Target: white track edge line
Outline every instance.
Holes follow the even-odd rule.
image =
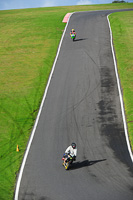
[[[22,177],[23,173],[23,172],[25,165],[28,155],[32,142],[38,123],[41,113],[46,97],[50,83],[55,67],[60,51],[60,50],[64,36],[69,22],[70,18],[71,17],[73,13],[71,13],[71,14],[66,25],[62,36],[60,42],[57,52],[55,60],[50,74],[47,84],[43,97],[39,110],[34,126],[29,140],[26,151],[25,152],[24,156],[20,169],[17,181],[16,187],[14,200],[18,200],[19,190]]]
[[[126,119],[125,115],[124,106],[122,94],[121,90],[119,77],[118,74],[116,61],[115,56],[113,45],[112,31],[111,28],[109,18],[110,13],[107,17],[108,22],[110,31],[110,40],[111,44],[112,52],[114,63],[115,70],[117,82],[119,94],[120,101],[122,114],[124,127],[126,140],[128,149],[132,162],[133,162],[133,155],[130,144],[128,134]]]

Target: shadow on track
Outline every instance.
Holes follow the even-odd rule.
[[[87,38],[84,38],[80,39],[75,39],[74,42],[85,40],[89,39]]]
[[[101,159],[103,160],[97,160],[93,161],[85,160],[81,162],[77,162],[73,163],[71,167],[70,166],[70,170],[78,169],[81,168],[93,165],[99,162],[106,161],[106,159]]]

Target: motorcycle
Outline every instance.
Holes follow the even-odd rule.
[[[77,34],[73,33],[70,35],[72,40],[74,41],[76,37],[76,35]]]
[[[64,161],[65,159],[65,162],[63,162],[63,165],[67,171],[69,169],[73,161],[73,159],[70,154],[65,153],[63,156],[62,160]]]

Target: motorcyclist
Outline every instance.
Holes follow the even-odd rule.
[[[76,37],[76,33],[74,29],[72,29],[70,33],[70,35],[71,37],[71,34],[75,34]]]
[[[76,160],[77,152],[77,148],[75,143],[74,142],[66,149],[65,154],[67,154],[71,156],[74,162]],[[67,159],[64,159],[64,165],[66,160]]]

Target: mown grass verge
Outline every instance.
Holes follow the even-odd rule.
[[[131,145],[133,151],[133,11],[129,12],[127,12],[121,13],[123,12],[118,13],[114,13],[109,16],[109,18],[111,25],[113,36],[113,41],[115,49],[116,54],[118,71],[121,82],[121,86],[122,90],[124,103],[125,109],[126,119],[128,127],[129,137]]]
[[[116,9],[129,8],[133,7],[133,4],[105,4],[107,5],[80,6],[60,7],[48,8],[26,9],[20,10],[0,11],[0,55],[1,59],[0,70],[1,77],[0,78],[0,148],[0,200],[9,200],[13,199],[16,178],[31,131],[36,117],[49,75],[56,53],[57,49],[63,30],[65,26],[62,22],[64,16],[67,12],[95,10]],[[19,146],[20,151],[16,152],[17,143]]]
[[[31,9],[8,11],[2,11],[0,17],[0,53],[1,59],[0,72],[1,76],[0,81],[0,149],[0,200],[13,199],[13,195],[17,172],[18,172],[29,136],[40,104],[47,81],[56,53],[57,47],[65,25],[62,22],[62,15],[58,14],[57,18],[58,9],[49,9]],[[17,145],[19,145],[20,152],[16,152]]]

